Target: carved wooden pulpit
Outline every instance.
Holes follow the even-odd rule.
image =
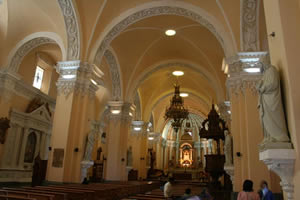
[[[212,104],[212,108],[208,115],[207,119],[203,121],[202,126],[202,127],[199,132],[200,138],[212,139],[216,141],[217,145],[217,154],[215,154],[205,155],[206,163],[205,171],[209,173],[212,178],[212,185],[216,187],[216,188],[220,187],[220,182],[218,181],[219,177],[223,175],[224,174],[224,170],[225,156],[221,155],[220,146],[220,139],[224,141],[225,137],[224,133],[225,127],[225,121],[221,119],[218,113],[216,112],[214,104]]]

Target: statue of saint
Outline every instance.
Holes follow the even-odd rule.
[[[132,166],[132,161],[133,163],[132,156],[132,148],[131,145],[127,151],[127,166]]]
[[[91,160],[91,155],[93,148],[95,140],[95,135],[94,131],[91,131],[88,135],[87,139],[85,152],[84,157],[83,161],[84,160],[89,161]]]
[[[226,130],[224,131],[225,137],[224,147],[225,161],[225,166],[229,166],[233,165],[232,152],[232,136],[230,135],[228,130]]]
[[[279,74],[276,68],[270,64],[263,64],[263,68],[264,72],[262,79],[257,86],[257,88],[259,95],[259,100],[258,105],[262,127],[263,129],[264,139],[263,143],[278,142],[289,142],[290,140],[287,133],[286,123],[283,108],[281,96],[280,83],[280,79]]]

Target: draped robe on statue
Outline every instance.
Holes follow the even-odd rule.
[[[280,79],[279,74],[277,70],[274,66],[270,65],[269,66],[265,66],[265,70],[261,84],[258,86],[259,98],[259,107],[261,123],[263,127],[264,137],[264,142],[288,142],[289,140],[287,133],[286,123],[284,115],[281,96],[280,85]]]

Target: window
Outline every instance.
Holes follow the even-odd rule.
[[[45,70],[40,67],[38,65],[36,68],[33,84],[33,86],[38,89],[41,89],[43,77],[44,71]]]

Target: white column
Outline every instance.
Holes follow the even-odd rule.
[[[20,153],[18,165],[18,168],[23,169],[24,167],[24,162],[25,150],[26,146],[29,133],[29,129],[30,128],[26,127],[24,129],[23,139]]]

